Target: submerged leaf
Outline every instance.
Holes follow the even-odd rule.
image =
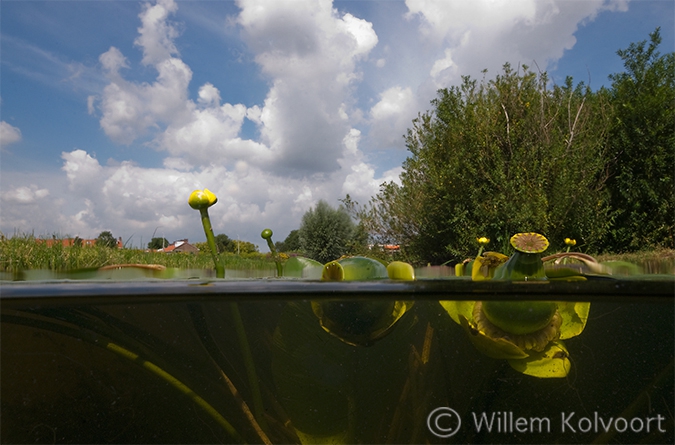
[[[561,378],[567,376],[571,368],[568,352],[563,342],[556,341],[549,344],[545,350],[539,353],[533,353],[527,358],[507,360],[511,367],[517,371],[527,375],[542,378]]]
[[[461,315],[470,321],[473,317],[473,312],[475,301],[439,301],[441,305],[450,316],[457,324],[461,324],[459,316]]]
[[[560,339],[566,339],[574,337],[580,334],[584,329],[587,322],[591,303],[589,302],[558,302],[558,310],[563,320],[560,330]]]
[[[479,351],[490,357],[498,359],[515,359],[528,357],[527,353],[513,343],[503,338],[492,338],[479,331],[476,327],[470,324],[466,317],[459,315],[461,325],[469,335],[470,340]]]

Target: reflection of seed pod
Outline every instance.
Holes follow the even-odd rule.
[[[388,334],[393,326],[404,313],[410,305],[408,302],[392,301],[312,301],[312,310],[319,319],[324,330],[337,337],[344,342],[353,345],[367,346]]]
[[[378,337],[380,333],[391,325],[395,302],[391,301],[324,301],[312,303],[312,308],[321,322],[321,326],[327,331],[349,344],[368,345]]]
[[[406,302],[396,301],[316,301],[311,303],[313,311],[319,319],[323,329],[348,344],[367,346],[386,335],[410,305]],[[327,263],[323,266],[322,281],[347,281],[385,279],[389,276],[386,267],[378,261],[364,257],[349,257]],[[405,272],[409,275],[411,271],[402,264],[394,266],[392,273]]]
[[[503,330],[509,333],[518,335],[527,334],[537,331],[547,326],[551,321],[556,311],[557,307],[556,303],[552,302],[524,301],[485,301],[482,305],[482,311],[491,323]]]

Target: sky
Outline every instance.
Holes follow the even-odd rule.
[[[153,236],[197,242],[206,240],[198,213],[186,204],[192,190],[209,188],[219,199],[209,210],[215,233],[251,242],[268,251],[259,233],[270,227],[277,242],[301,225],[302,216],[322,198],[335,208],[347,194],[361,204],[368,202],[384,182],[397,181],[408,153],[403,137],[418,113],[428,111],[438,89],[460,84],[462,75],[480,79],[487,68],[487,79],[499,73],[504,63],[537,67],[559,85],[569,76],[594,88],[612,85],[607,76],[624,70],[616,51],[646,39],[659,26],[663,38],[660,53],[675,51],[675,3],[671,0],[474,0],[340,1],[322,0],[62,1],[2,0],[0,4],[0,230],[6,237],[17,234],[93,238],[106,229],[132,247],[145,247]]]

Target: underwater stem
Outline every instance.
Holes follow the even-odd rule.
[[[77,329],[46,321],[20,316],[3,314],[1,319],[2,323],[11,323],[46,330],[87,342],[95,346],[103,348],[129,360],[167,382],[173,387],[190,398],[196,404],[225,429],[228,435],[240,443],[244,443],[243,437],[239,433],[216,409],[181,381],[152,362],[117,344],[109,341],[104,337],[76,323]]]
[[[258,379],[250,347],[239,308],[237,303],[234,302],[230,304],[234,324],[237,334],[246,369],[250,387],[253,398],[253,406],[256,418],[263,430],[267,431],[268,429],[265,417],[265,413]]]

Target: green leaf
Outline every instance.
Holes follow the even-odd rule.
[[[580,334],[585,328],[588,318],[591,302],[558,302],[558,310],[563,320],[560,330],[560,340],[574,337]]]
[[[459,318],[462,326],[468,334],[471,341],[479,351],[489,357],[497,359],[518,359],[528,357],[528,354],[514,344],[505,339],[501,338],[494,339],[477,330],[474,326],[470,325],[466,317],[460,314]]]
[[[571,368],[571,363],[569,359],[568,352],[563,342],[557,341],[549,344],[545,350],[539,353],[532,353],[529,357],[521,359],[514,359],[508,360],[510,366],[517,371],[527,375],[542,378],[562,378],[567,376]]]
[[[323,269],[323,264],[309,258],[301,257],[291,257],[284,263],[283,272],[284,277],[299,278],[318,280],[321,279],[321,273]]]

